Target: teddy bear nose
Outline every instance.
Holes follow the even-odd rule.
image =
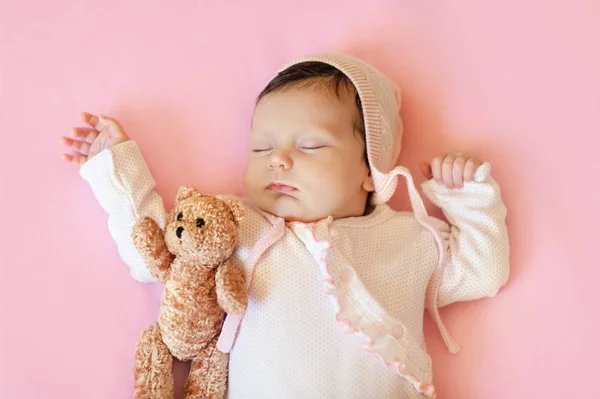
[[[184,228],[182,227],[178,227],[176,231],[176,234],[178,238],[181,238],[182,233],[184,230]]]

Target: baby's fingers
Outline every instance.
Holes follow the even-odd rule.
[[[79,166],[81,166],[87,161],[88,157],[84,155],[78,154],[76,155],[62,154],[61,159],[69,163]]]
[[[97,130],[88,128],[73,128],[71,131],[71,136],[84,141],[90,144],[95,140],[99,133]]]
[[[470,158],[466,163],[464,173],[464,177],[465,181],[470,182],[474,180],[474,176],[476,171],[483,163],[480,159],[476,158]]]
[[[80,119],[97,130],[101,130],[102,128],[102,124],[99,119],[98,116],[85,112],[81,112],[79,115]]]
[[[452,172],[452,176],[453,184],[454,188],[463,188],[463,178],[466,161],[464,157],[458,156],[455,160],[453,165]]]
[[[431,170],[432,178],[439,184],[443,184],[442,167],[442,162],[444,158],[443,156],[439,156],[435,158],[434,158],[431,163]]]
[[[423,161],[419,163],[419,167],[424,177],[428,179],[432,179],[433,178],[432,167],[430,164],[424,161]]]
[[[66,137],[62,137],[61,140],[62,144],[75,151],[77,153],[73,155],[67,154],[62,154],[61,159],[69,163],[79,166],[83,165],[88,159],[90,144],[84,141],[77,141]]]
[[[83,155],[89,155],[90,145],[88,142],[84,141],[79,141],[64,137],[61,140],[64,145],[77,152]]]
[[[448,188],[454,188],[454,173],[453,169],[456,158],[452,155],[447,155],[442,162],[441,168],[443,184]]]

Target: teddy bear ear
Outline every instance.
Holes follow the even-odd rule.
[[[175,199],[175,203],[177,203],[198,194],[200,193],[193,187],[191,186],[181,186],[178,191]]]
[[[244,217],[244,209],[243,205],[241,201],[230,198],[224,197],[217,197],[226,204],[231,211],[234,217],[236,223],[239,225]]]

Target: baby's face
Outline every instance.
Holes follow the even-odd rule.
[[[354,96],[341,90],[341,99],[324,88],[303,88],[271,93],[261,99],[255,110],[250,138],[250,152],[244,178],[246,196],[260,209],[289,221],[313,222],[331,216],[338,218],[363,215],[369,191],[373,191],[373,185],[367,164],[363,156],[365,143],[355,130],[358,113]]]

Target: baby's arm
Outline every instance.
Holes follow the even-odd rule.
[[[482,163],[474,158],[474,162],[461,154],[450,155],[454,160],[454,168],[443,168],[444,159],[433,162],[433,179],[425,182],[422,187],[424,192],[433,203],[442,209],[450,225],[434,218],[434,222],[442,233],[447,249],[447,260],[437,302],[440,307],[454,302],[472,300],[495,295],[502,286],[507,282],[509,274],[509,246],[507,230],[505,222],[506,208],[501,199],[499,187],[492,177],[490,163]],[[464,159],[457,161],[460,156]]]
[[[155,278],[151,275],[133,242],[131,235],[133,227],[140,218],[147,216],[153,219],[162,230],[165,226],[166,214],[162,199],[154,189],[156,184],[136,143],[129,140],[120,125],[113,119],[86,114],[82,114],[82,118],[93,128],[75,128],[72,135],[76,138],[63,138],[63,143],[75,151],[76,155],[64,155],[63,159],[77,165],[81,165],[80,174],[90,185],[94,194],[102,207],[108,214],[108,224],[110,233],[116,243],[120,256],[129,267],[133,277],[140,282],[155,282]]]

